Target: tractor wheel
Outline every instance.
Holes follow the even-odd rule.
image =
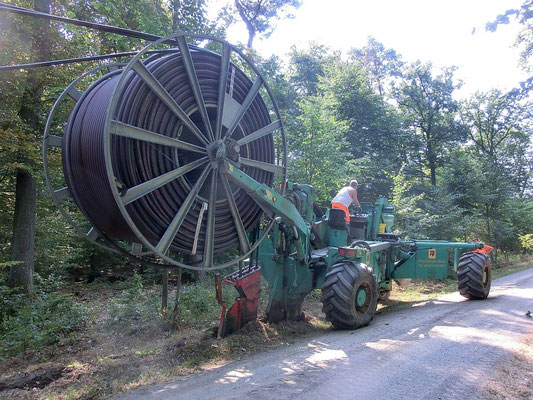
[[[372,320],[376,310],[379,293],[377,283],[371,271],[365,266],[356,262],[344,262],[342,263],[334,264],[326,276],[326,280],[322,290],[322,295],[323,311],[326,315],[326,319],[331,322],[333,326],[343,329],[356,329],[368,325]]]
[[[461,256],[457,270],[458,282],[458,289],[461,295],[469,299],[486,299],[490,291],[491,283],[492,270],[490,260],[488,256],[477,252],[467,252]]]

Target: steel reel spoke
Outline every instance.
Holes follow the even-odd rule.
[[[202,154],[208,154],[204,148],[173,138],[127,124],[117,121],[112,121],[111,124],[113,134],[129,138],[171,147],[178,149],[186,150]]]
[[[236,141],[239,146],[244,145],[268,135],[272,134],[275,131],[281,128],[281,120],[276,120],[270,124]]]
[[[263,84],[263,80],[258,77],[238,110],[233,119],[224,138],[225,140],[231,137],[240,122],[245,114],[248,110],[254,100],[256,96],[259,92]]]
[[[222,51],[221,60],[217,101],[217,116],[215,132],[215,139],[217,140],[221,138],[222,134],[222,119],[223,115],[225,98],[228,75],[230,62],[231,50],[229,46],[224,42]]]
[[[68,187],[64,187],[62,188],[54,191],[54,195],[57,200],[61,202],[62,201],[72,197],[70,190],[69,191]]]
[[[209,160],[207,156],[187,165],[174,170],[133,187],[126,190],[125,195],[121,198],[124,205],[128,204],[148,194],[172,181],[204,164]]]
[[[250,244],[241,218],[236,205],[235,200],[231,191],[229,183],[225,176],[221,176],[221,181],[223,185],[233,219],[234,223],[238,236],[241,252],[241,253],[245,254],[249,252],[250,248]]]
[[[199,191],[203,185],[211,169],[211,166],[207,166],[202,173],[195,185],[191,190],[175,216],[157,245],[156,250],[162,253],[166,253],[182,224],[189,210]]]
[[[46,138],[45,146],[59,147],[57,148],[62,147],[62,138],[58,136],[52,135],[48,135]]]
[[[209,143],[199,128],[194,123],[180,106],[179,106],[174,99],[166,90],[157,79],[146,67],[141,61],[137,61],[132,65],[132,69],[140,76],[147,85],[169,108],[194,134],[200,141],[206,145]]]
[[[212,128],[202,94],[200,86],[194,65],[187,42],[184,36],[180,36],[176,39],[182,57],[184,66],[197,104],[201,115],[203,124],[207,132],[210,141],[214,141],[214,138]]]
[[[285,168],[281,166],[279,166],[275,164],[271,164],[251,159],[242,157],[241,156],[240,161],[243,165],[261,169],[265,171],[272,172],[272,173],[281,175],[285,173]]]
[[[67,92],[68,96],[77,102],[81,97],[83,95],[73,86],[69,88]]]
[[[212,171],[211,185],[210,189],[208,207],[208,213],[206,229],[206,234],[204,250],[204,264],[207,268],[212,266],[214,249],[215,222],[216,202],[217,191],[218,173],[218,168]]]

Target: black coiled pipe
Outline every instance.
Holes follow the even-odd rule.
[[[117,239],[138,242],[137,238],[124,218],[115,202],[106,172],[103,143],[106,111],[121,74],[114,72],[94,84],[85,92],[72,113],[63,140],[63,168],[69,189],[74,199],[91,223],[104,233]],[[120,192],[201,158],[201,154],[114,135],[112,139],[113,176]],[[116,120],[200,146],[205,147],[155,94],[138,75],[130,71],[120,91],[115,116]],[[200,167],[127,205],[126,209],[132,221],[146,239],[156,246],[204,168]],[[153,56],[144,61],[145,65],[201,130],[205,131],[180,54]],[[221,57],[208,51],[194,50],[191,55],[213,130],[217,115],[218,87]],[[238,245],[238,236],[222,183],[218,182],[215,218],[214,254]],[[212,178],[208,176],[171,245],[171,250],[187,254],[191,252],[202,202],[208,199]],[[232,137],[236,140],[271,123],[268,110],[258,94]],[[261,209],[241,188],[230,185],[240,215],[247,233],[253,229],[261,215]],[[240,156],[273,164],[275,155],[273,137],[269,135],[242,146]],[[238,68],[232,66],[226,90],[239,103],[243,102],[252,85],[250,79]],[[259,182],[271,185],[274,177],[272,173],[257,168],[242,166],[243,171]],[[198,239],[197,253],[203,254],[207,219],[205,212]]]

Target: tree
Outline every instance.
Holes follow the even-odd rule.
[[[210,29],[205,29],[208,27],[206,13],[206,4],[205,0],[171,0],[169,3],[171,9],[172,19],[172,28],[173,32],[206,32]]]
[[[325,106],[334,114],[336,119],[346,124],[347,128],[344,138],[348,145],[345,150],[353,161],[354,168],[353,172],[362,182],[362,192],[367,199],[373,201],[380,195],[388,195],[392,186],[392,177],[399,168],[409,141],[402,137],[402,131],[401,120],[391,105],[373,91],[369,78],[363,69],[354,62],[344,61],[338,61],[327,64],[324,77],[320,79],[318,87],[324,95]]]
[[[32,173],[33,159],[26,157],[21,151],[21,158],[17,160],[15,202],[13,221],[12,260],[20,263],[13,264],[9,270],[8,287],[20,287],[29,293],[33,288],[33,276],[35,257],[35,216],[36,194],[36,180]],[[36,139],[43,127],[40,112],[40,98],[43,92],[44,76],[42,72],[34,70],[28,73],[18,111],[18,115],[24,127],[20,141],[25,142],[24,135]],[[50,24],[45,20],[35,20],[29,33],[31,40],[31,53],[42,59],[48,59],[49,51],[49,40],[47,35],[50,31]],[[43,12],[49,12],[52,0],[36,0],[35,5],[35,10]]]
[[[516,40],[516,44],[518,47],[522,47],[521,60],[522,65],[526,71],[531,71],[531,65],[529,61],[533,53],[533,0],[525,0],[519,8],[509,9],[503,14],[498,15],[495,20],[486,24],[486,30],[488,31],[495,32],[500,24],[509,24],[512,17],[516,20],[516,21],[524,26],[518,35]],[[528,83],[531,84],[531,77]]]
[[[448,191],[447,187],[422,185],[417,181],[417,177],[410,172],[406,163],[392,179],[394,183],[391,200],[396,209],[395,229],[408,238],[451,240],[460,239],[464,241],[469,224],[465,224],[465,217],[461,204],[456,202],[455,193]]]
[[[501,174],[506,174],[509,181],[513,182],[520,196],[524,195],[529,185],[532,164],[530,140],[532,136],[530,114],[530,103],[517,96],[512,92],[507,94],[495,89],[485,93],[476,93],[471,99],[464,102],[461,113],[463,124],[468,127],[469,136],[480,156],[484,157],[501,170]]]
[[[381,97],[385,96],[385,84],[393,78],[401,76],[401,70],[403,63],[399,54],[393,49],[385,49],[384,45],[371,36],[367,40],[366,46],[360,49],[352,49],[350,52],[351,57],[363,68],[370,78],[374,89]]]
[[[289,135],[288,144],[290,179],[299,182],[311,184],[317,190],[317,200],[323,204],[328,204],[331,200],[331,191],[336,190],[338,186],[343,186],[348,178],[349,165],[347,153],[343,151],[345,147],[342,138],[346,130],[345,124],[337,120],[333,114],[324,104],[323,98],[319,95],[305,98],[298,104],[300,111],[297,128]]]
[[[333,53],[326,46],[317,44],[316,42],[311,42],[308,49],[298,51],[294,45],[289,54],[288,79],[297,92],[302,96],[309,95],[315,95],[317,92],[317,87],[320,77],[324,75],[326,66],[332,62],[341,55]]]
[[[399,105],[400,110],[405,114],[412,132],[419,141],[421,146],[420,151],[423,155],[422,160],[423,165],[429,169],[431,186],[437,186],[436,170],[441,164],[450,145],[459,142],[464,136],[464,129],[456,122],[456,116],[459,109],[459,104],[452,96],[454,90],[461,86],[453,81],[454,68],[445,68],[440,75],[433,77],[431,63],[424,64],[417,62],[408,66],[404,73],[402,82],[395,91],[395,98]]]
[[[290,13],[301,5],[301,0],[234,0],[233,5],[229,5],[223,8],[219,16],[226,20],[229,25],[236,21],[236,14],[245,23],[248,33],[247,47],[252,48],[253,41],[257,34],[261,34],[266,37],[269,37],[275,28],[276,24],[278,20],[295,17]]]

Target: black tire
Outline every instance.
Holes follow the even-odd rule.
[[[326,319],[331,322],[333,326],[343,329],[356,329],[368,325],[372,320],[376,310],[379,295],[377,283],[371,271],[365,266],[357,262],[349,261],[332,265],[326,277],[326,281],[322,289],[322,295],[321,300]],[[356,297],[358,294],[365,299],[360,306],[356,304]],[[364,294],[359,291],[364,291]]]
[[[486,299],[490,291],[492,274],[492,269],[490,260],[488,256],[480,253],[472,252],[467,252],[461,256],[457,270],[458,284],[458,289],[461,295],[469,299]]]

